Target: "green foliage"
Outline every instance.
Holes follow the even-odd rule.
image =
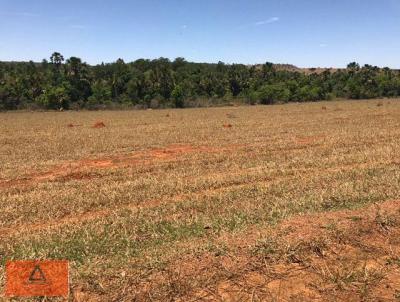
[[[38,103],[40,104],[47,109],[68,109],[69,107],[69,101],[70,97],[68,92],[69,88],[67,83],[65,83],[65,86],[50,87],[44,91],[44,92],[38,99]]]
[[[180,85],[176,85],[173,90],[171,94],[171,96],[175,102],[175,107],[179,108],[183,108],[184,106],[184,92],[181,86]]]
[[[258,92],[258,96],[261,101],[262,104],[273,104],[277,102],[288,102],[290,98],[290,91],[284,83],[277,83],[275,84],[267,84],[262,86]]]
[[[233,101],[240,102],[268,104],[325,100],[333,99],[337,97],[355,99],[383,97],[396,97],[400,95],[400,72],[386,68],[380,68],[369,65],[361,66],[353,61],[346,68],[332,73],[330,69],[318,74],[316,68],[309,73],[301,72],[294,67],[286,66],[278,68],[273,64],[268,62],[262,65],[247,66],[240,64],[227,65],[222,62],[216,64],[194,63],[187,62],[184,58],[178,58],[173,61],[163,58],[152,60],[141,59],[127,64],[121,58],[113,63],[90,66],[77,57],[72,57],[65,60],[61,53],[55,52],[50,56],[50,61],[44,60],[40,63],[29,62],[25,63],[12,63],[0,62],[0,110],[10,110],[23,108],[29,106],[50,109],[70,108],[77,109],[81,108],[96,109],[120,106],[136,106],[140,108],[177,107],[227,104]]]
[[[321,99],[321,97],[320,88],[315,86],[308,85],[302,86],[304,87],[299,88],[297,96],[299,101],[316,101],[320,99]]]

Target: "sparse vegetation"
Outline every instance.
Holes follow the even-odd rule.
[[[72,295],[76,301],[190,301],[194,300],[229,301],[377,301],[390,301],[399,298],[400,219],[398,152],[400,133],[400,101],[393,99],[390,103],[386,100],[360,102],[352,101],[256,106],[143,111],[49,112],[0,112],[0,252],[2,264],[9,259],[55,258],[71,260]]]

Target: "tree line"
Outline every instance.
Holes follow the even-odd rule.
[[[354,62],[349,64],[346,69],[334,70],[327,69],[322,72],[306,72],[295,69],[283,68],[268,62],[261,65],[225,64],[221,62],[214,64],[188,62],[183,58],[177,58],[173,61],[163,58],[152,60],[140,59],[126,64],[121,58],[112,63],[91,66],[76,57],[65,59],[60,53],[56,52],[51,55],[50,60],[44,60],[40,63],[28,62],[0,62],[0,110],[29,109],[92,109],[115,108],[177,108],[201,106],[209,106],[239,102],[250,104],[268,104],[328,100],[336,98],[361,99],[384,97],[396,97],[400,95],[400,71],[368,65],[361,66]]]

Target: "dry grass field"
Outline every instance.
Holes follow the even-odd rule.
[[[0,287],[4,286],[4,262],[11,259],[67,259],[71,261],[71,301],[400,301],[400,100],[345,101],[265,106],[173,110],[82,112],[13,112],[0,114],[0,254],[1,258]]]

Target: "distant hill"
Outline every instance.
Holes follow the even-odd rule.
[[[315,73],[316,74],[320,74],[327,70],[333,73],[334,72],[341,70],[345,70],[346,69],[336,68],[323,68],[319,67],[301,68],[296,66],[292,64],[281,64],[277,63],[279,64],[273,64],[275,70],[280,71],[298,72],[306,74],[311,74]],[[258,67],[256,68],[262,68],[263,64],[258,64],[254,66]]]

